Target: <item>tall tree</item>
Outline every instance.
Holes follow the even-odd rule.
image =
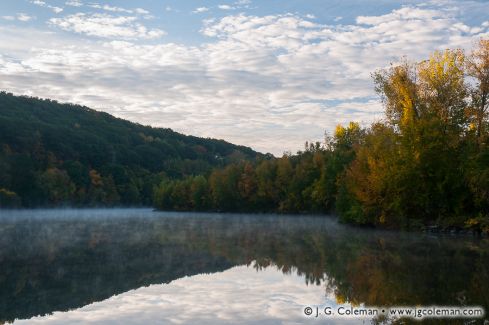
[[[467,74],[475,80],[475,87],[473,87],[471,93],[472,99],[472,103],[470,115],[475,125],[477,137],[480,140],[485,133],[486,129],[485,125],[487,122],[487,113],[489,105],[489,40],[484,40],[482,39],[468,58],[467,63]]]

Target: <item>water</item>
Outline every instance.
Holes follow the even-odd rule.
[[[0,322],[12,322],[20,324],[152,324],[320,324],[367,323],[381,321],[382,317],[350,318],[346,317],[304,316],[304,307],[309,306],[384,306],[440,305],[445,306],[484,306],[489,312],[489,243],[487,238],[437,236],[359,229],[337,224],[333,217],[176,213],[154,212],[148,209],[108,209],[104,210],[56,210],[0,211]]]

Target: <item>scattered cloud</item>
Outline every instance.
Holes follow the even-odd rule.
[[[196,8],[193,12],[194,13],[201,13],[209,11],[209,8],[205,7],[200,7]]]
[[[9,15],[5,16],[2,16],[1,18],[8,21],[16,21],[26,22],[34,19],[36,18],[25,13],[18,13],[14,16]]]
[[[92,8],[110,12],[115,13],[135,14],[144,15],[149,15],[150,13],[149,11],[142,8],[129,9],[121,7],[115,6],[111,6],[106,4],[92,3],[88,3],[86,6]],[[77,0],[66,1],[65,5],[75,7],[83,7],[85,4],[78,0]],[[44,1],[34,0],[37,2],[42,2]]]
[[[150,12],[144,9],[140,8],[136,8],[134,11],[139,14],[148,15]]]
[[[69,1],[65,2],[65,5],[70,6],[76,7],[80,7],[83,6],[83,3],[79,1],[75,0],[71,0],[73,1]]]
[[[218,5],[218,8],[222,10],[230,10],[235,9],[235,8],[229,5]]]
[[[18,19],[16,20],[27,22],[25,21],[29,21],[33,19],[33,17],[24,13],[19,13],[20,14],[17,14],[16,18]]]
[[[38,6],[44,7],[50,9],[57,14],[62,12],[63,10],[63,8],[55,6],[53,6],[49,4],[44,1],[38,0],[32,0],[31,3]]]
[[[129,16],[114,16],[106,14],[92,14],[79,13],[60,18],[53,18],[49,20],[49,23],[64,30],[95,37],[117,39],[131,40],[140,39],[154,39],[165,35],[165,32],[159,29],[150,29],[137,22],[137,17]]]
[[[0,88],[19,93],[29,91],[32,95],[85,104],[140,123],[172,128],[183,133],[222,138],[260,150],[281,154],[283,150],[301,149],[305,140],[322,139],[324,130],[333,130],[336,124],[354,120],[367,123],[381,116],[382,108],[374,93],[370,73],[406,55],[413,60],[425,59],[431,51],[451,47],[469,48],[479,37],[489,37],[489,24],[486,19],[478,23],[459,15],[468,2],[452,2],[450,6],[442,7],[430,4],[405,6],[382,15],[359,16],[352,24],[327,25],[297,14],[271,15],[266,16],[239,14],[204,21],[201,32],[207,39],[197,46],[170,43],[146,44],[139,41],[160,37],[163,32],[139,25],[137,15],[77,14],[49,20],[51,25],[69,31],[103,39],[82,44],[52,47],[40,45],[15,55],[4,55],[0,61]],[[488,12],[489,2],[470,2],[470,13]],[[5,49],[9,44],[7,31],[0,33],[0,54],[10,54]]]
[[[130,14],[134,12],[131,10],[119,7],[106,5],[94,4],[90,4],[89,7],[105,10],[105,11],[116,12],[128,13]]]
[[[227,4],[222,4],[218,5],[218,8],[222,10],[227,10],[246,9],[250,9],[251,7],[250,8],[251,1],[247,0],[240,0],[235,2],[231,5]]]

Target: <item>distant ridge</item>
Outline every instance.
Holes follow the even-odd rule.
[[[177,179],[189,175],[205,174],[218,167],[242,160],[254,160],[262,155],[247,147],[235,145],[222,140],[208,139],[184,135],[167,128],[156,128],[145,126],[115,117],[109,114],[78,105],[64,104],[51,100],[19,96],[0,91],[0,207],[11,206],[104,205],[150,205],[153,186],[167,178]]]

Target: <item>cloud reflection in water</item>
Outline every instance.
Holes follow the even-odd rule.
[[[44,317],[35,317],[29,320],[15,322],[15,324],[122,324],[207,324],[211,325],[224,324],[290,324],[317,323],[320,319],[306,318],[302,312],[305,305],[337,305],[333,296],[325,296],[324,285],[304,285],[305,278],[293,272],[286,274],[274,267],[269,267],[258,271],[251,266],[237,266],[220,273],[204,274],[178,279],[169,284],[153,285],[114,296],[104,301],[91,304],[81,308],[67,312],[57,312]],[[362,323],[360,319],[336,319],[328,318],[329,324]]]

